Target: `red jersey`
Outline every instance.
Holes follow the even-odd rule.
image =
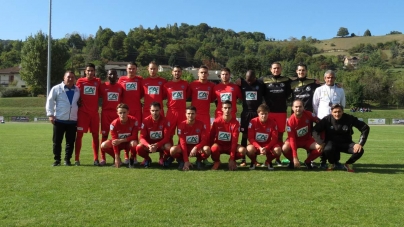
[[[121,101],[123,90],[121,84],[117,83],[113,84],[113,86],[110,82],[106,82],[102,84],[101,84],[99,94],[102,99],[102,111],[116,111],[116,108],[119,103],[121,103]]]
[[[210,103],[214,101],[215,100],[215,96],[213,91],[214,89],[215,84],[209,81],[205,83],[200,82],[199,80],[196,80],[190,83],[188,92],[190,97],[191,97],[192,101],[191,105],[195,107],[196,107],[198,115],[210,115]]]
[[[248,139],[250,143],[251,144],[255,147],[258,148],[263,147],[268,151],[272,149],[277,144],[278,140],[278,132],[276,123],[272,120],[268,118],[266,122],[264,123],[260,122],[259,117],[258,117],[251,119],[251,120],[248,127]]]
[[[124,124],[121,123],[119,118],[115,119],[110,125],[110,132],[112,140],[118,139],[122,139],[126,138],[127,142],[129,142],[133,140],[138,140],[138,121],[135,117],[128,115],[128,119],[126,123]],[[119,153],[119,146],[113,146],[114,151],[115,153]]]
[[[195,120],[194,124],[192,125],[187,124],[186,120],[182,122],[177,126],[177,132],[179,139],[179,144],[182,150],[184,161],[187,162],[189,161],[188,152],[188,148],[195,147],[199,150],[200,149],[204,146],[208,145],[208,133],[207,127],[203,122],[199,120]]]
[[[312,126],[313,122],[319,123],[319,118],[313,113],[309,111],[304,110],[301,117],[297,118],[294,113],[288,118],[286,130],[288,134],[288,137],[291,148],[292,149],[293,157],[297,157],[297,142],[304,141],[306,141],[312,138]]]
[[[148,77],[148,78],[144,79],[142,84],[143,88],[144,96],[144,105],[143,112],[145,113],[149,113],[150,108],[150,104],[153,102],[159,102],[161,106],[161,110],[163,110],[163,104],[162,102],[165,97],[164,96],[163,87],[167,80],[161,77],[152,78]]]
[[[220,115],[224,114],[222,112],[222,102],[226,101],[227,100],[231,101],[232,105],[232,107],[231,112],[233,116],[236,116],[237,110],[237,99],[242,99],[242,95],[240,89],[237,85],[232,83],[228,84],[224,84],[223,83],[215,85],[214,90],[216,98],[218,102],[218,104],[216,109],[216,113],[219,113]]]
[[[80,90],[80,97],[82,101],[82,105],[79,109],[79,111],[82,111],[88,114],[94,114],[98,113],[98,106],[99,90],[101,83],[100,79],[95,77],[94,78],[90,80],[85,77],[83,78],[79,78],[76,83],[76,85]]]
[[[181,80],[180,81],[174,82],[175,81],[170,81],[165,84],[163,88],[164,96],[167,97],[167,108],[170,110],[180,111],[184,111],[185,113],[186,106],[187,92],[188,86],[189,86],[187,81]]]
[[[160,147],[167,143],[170,140],[171,136],[169,135],[169,131],[170,127],[168,122],[165,117],[161,116],[160,116],[158,120],[156,121],[153,120],[152,115],[150,115],[143,120],[140,132],[140,141],[143,145],[147,146],[151,143],[152,144],[157,143],[157,146]]]
[[[118,81],[122,86],[124,91],[123,94],[122,98],[122,102],[128,105],[130,111],[137,111],[142,110],[141,101],[142,96],[143,98],[143,93],[142,84],[143,78],[140,76],[136,76],[132,78],[130,78],[127,76],[121,76]]]
[[[238,143],[239,131],[239,122],[234,118],[233,118],[228,122],[227,122],[222,118],[224,117],[220,117],[215,119],[211,127],[210,136],[210,144],[212,144],[216,143],[221,146],[225,146],[230,147],[230,158],[231,160],[235,160],[236,155],[236,151]]]

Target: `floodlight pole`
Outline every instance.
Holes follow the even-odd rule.
[[[49,22],[48,39],[48,54],[47,71],[47,94],[49,94],[51,88],[50,87],[50,83],[51,65],[51,31],[51,27],[52,9],[52,0],[49,0]]]

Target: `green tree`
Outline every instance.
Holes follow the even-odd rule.
[[[364,36],[371,36],[371,33],[369,29],[367,29],[364,33],[363,37]]]
[[[348,29],[344,27],[340,27],[337,33],[337,36],[345,37],[345,36],[349,35]]]
[[[20,73],[23,80],[27,83],[30,88],[32,95],[42,94],[46,94],[47,82],[47,50],[48,36],[41,31],[40,31],[34,36],[29,36],[24,43],[21,53],[21,69]],[[65,71],[65,64],[69,58],[69,53],[68,46],[64,43],[57,40],[52,40],[51,45],[52,45],[51,72],[51,86],[61,82]]]

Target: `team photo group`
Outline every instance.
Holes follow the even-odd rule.
[[[198,79],[190,83],[181,79],[183,69],[179,66],[172,67],[172,80],[168,81],[157,75],[158,67],[154,61],[148,65],[149,76],[145,78],[137,75],[137,63],[129,62],[126,69],[127,75],[119,77],[115,69],[108,70],[108,81],[102,82],[95,74],[95,65],[90,63],[85,66],[85,77],[77,79],[73,71],[67,71],[63,76],[63,81],[51,89],[46,102],[46,112],[53,127],[53,149],[54,161],[53,166],[70,165],[80,166],[80,154],[84,133],[90,132],[92,136],[92,147],[95,166],[107,166],[107,156],[111,156],[113,166],[118,168],[123,165],[133,168],[150,168],[152,161],[150,153],[158,153],[158,160],[153,160],[164,168],[169,168],[177,162],[179,170],[195,170],[208,169],[217,170],[221,168],[221,155],[228,155],[227,169],[232,170],[245,166],[252,170],[259,166],[273,171],[275,165],[282,166],[280,156],[286,157],[289,169],[304,167],[309,170],[320,168],[330,171],[337,169],[354,172],[353,164],[362,156],[370,128],[367,124],[355,117],[344,112],[345,106],[345,94],[341,85],[336,83],[336,73],[330,69],[324,73],[324,84],[320,84],[317,80],[307,78],[307,66],[300,62],[296,67],[297,79],[282,76],[282,64],[277,62],[271,63],[271,75],[258,78],[253,70],[248,70],[244,77],[231,82],[231,70],[225,67],[220,70],[220,83],[208,82],[209,68],[203,65],[198,69]],[[298,158],[298,147],[307,150],[307,156]],[[345,162],[340,162],[341,152],[351,154]],[[360,134],[358,141],[354,142],[352,137],[356,127]],[[215,116],[211,116],[211,103],[216,103]],[[62,143],[65,139],[65,156],[62,164]],[[257,161],[258,154],[267,158],[262,164]],[[237,101],[242,101],[242,109],[237,109]],[[102,99],[101,115],[99,113],[99,99]],[[313,161],[318,158],[320,163],[317,167]],[[288,103],[291,103],[291,113],[288,113]],[[166,98],[166,108],[164,112],[163,102]],[[196,161],[191,163],[191,157],[195,157]],[[238,137],[242,134],[240,144]],[[241,117],[239,122],[235,116]],[[286,131],[287,138],[283,140]]]

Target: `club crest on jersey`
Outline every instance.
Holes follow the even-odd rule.
[[[330,129],[333,129],[335,127],[331,126]]]
[[[160,82],[157,83],[161,86],[162,84],[161,80]]]
[[[256,137],[255,138],[257,142],[265,142],[267,141],[269,136],[267,135],[269,134],[261,133],[256,133]]]
[[[163,126],[161,125],[160,124],[159,129],[163,129]]]
[[[234,88],[232,87],[229,89],[232,91],[234,91]]]
[[[280,83],[279,85],[280,87],[284,87],[286,85],[284,83]]]
[[[252,123],[249,123],[248,128],[252,128]]]
[[[135,124],[135,126],[138,126],[138,121],[136,121]]]
[[[254,88],[257,90],[259,90],[259,86],[258,85]]]
[[[246,100],[257,100],[257,92],[255,91],[246,91]]]
[[[137,83],[135,82],[129,82],[124,86],[126,86],[126,90],[128,91],[133,90],[137,90]]]
[[[184,85],[181,85],[181,88],[184,89]]]
[[[342,130],[344,131],[348,131],[348,126],[347,125],[343,125]]]
[[[267,127],[266,132],[270,132],[270,128],[268,128]]]
[[[111,123],[110,128],[111,132],[114,128],[114,127]]]
[[[297,132],[297,136],[300,137],[301,137],[307,134],[308,132],[308,126],[304,126],[306,127],[301,128],[296,131]]]
[[[158,95],[159,93],[159,86],[148,86],[148,94]]]
[[[231,101],[231,97],[232,99],[231,94],[232,93],[221,93],[220,96],[221,101],[223,102],[229,100],[227,101]]]
[[[287,132],[291,132],[291,130],[290,126],[287,126],[286,130]]]
[[[198,99],[201,100],[208,100],[208,98],[209,92],[207,91],[198,91]]]
[[[227,132],[225,132],[219,131],[218,136],[218,140],[223,141],[231,141],[231,134]]]
[[[209,92],[211,89],[209,86],[208,88]]]
[[[144,127],[144,124],[142,122],[141,129],[145,128]]]
[[[200,133],[200,129],[198,128],[194,131],[196,131],[196,133]]]
[[[109,101],[118,101],[119,93],[112,92],[108,92],[107,95],[108,98],[106,99]]]
[[[172,99],[175,100],[180,100],[184,99],[183,96],[183,91],[176,91],[172,92]]]
[[[150,138],[154,140],[161,139],[162,139],[162,131],[151,131],[150,134]]]
[[[300,92],[300,88],[298,87],[296,87],[294,91],[295,92]]]
[[[186,143],[189,144],[198,144],[199,142],[199,136],[197,135],[193,135],[189,136],[186,136]]]
[[[96,91],[96,87],[94,86],[84,86],[83,93],[86,95],[95,95]]]
[[[307,91],[311,91],[311,87],[308,86],[308,88],[307,86],[305,90]]]
[[[309,120],[304,121],[306,122],[307,125],[309,122]]]

